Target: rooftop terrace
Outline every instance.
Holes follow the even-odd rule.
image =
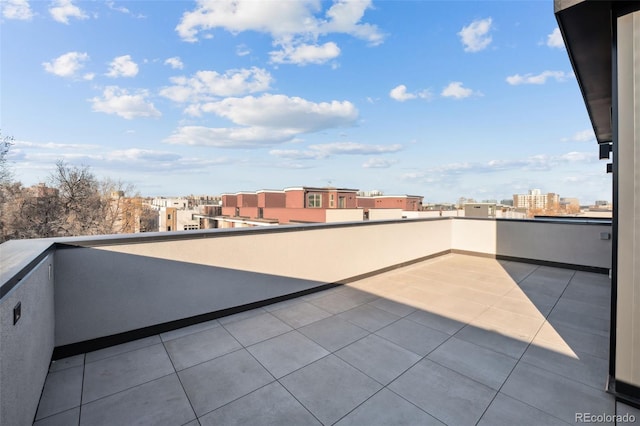
[[[618,403],[605,390],[608,369],[610,309],[610,224],[600,223],[465,219],[444,218],[233,230],[14,242],[0,246],[3,255],[0,351],[0,423],[50,425],[345,424],[572,424],[582,412],[597,415],[640,415],[636,409]],[[16,304],[21,303],[21,317],[14,321]]]
[[[604,390],[607,373],[609,319],[609,280],[606,275],[469,256],[450,254],[327,290],[112,347],[52,362],[34,424],[126,425],[130,424],[213,425],[247,424],[300,425],[448,424],[457,425],[532,424],[558,425],[576,422],[576,413],[613,414],[633,413],[640,420],[640,411],[618,404]]]

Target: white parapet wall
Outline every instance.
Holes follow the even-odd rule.
[[[33,420],[53,349],[156,327],[177,321],[233,310],[334,283],[340,283],[414,261],[457,251],[532,261],[608,269],[611,262],[611,225],[558,222],[448,218],[437,218],[253,228],[71,238],[0,245],[3,255],[0,350],[0,425],[29,424]],[[13,310],[19,302],[22,307],[22,318],[13,326]]]
[[[46,376],[54,347],[54,298],[53,275],[54,254],[49,254],[32,268],[0,301],[0,425],[32,425]],[[14,324],[14,312],[19,303],[20,317]]]

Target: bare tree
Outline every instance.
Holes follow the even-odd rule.
[[[4,184],[11,181],[12,173],[8,166],[7,158],[10,148],[13,144],[14,138],[10,136],[2,136],[0,131],[0,184]]]
[[[57,223],[60,236],[91,235],[103,233],[104,227],[104,212],[105,208],[104,201],[101,196],[99,182],[87,166],[71,166],[62,161],[56,162],[56,168],[49,178],[50,183],[59,191],[60,205],[60,212]]]
[[[0,219],[0,242],[10,239],[89,235],[138,232],[142,231],[143,205],[140,196],[130,197],[135,192],[132,185],[109,179],[98,180],[87,166],[73,166],[59,160],[49,178],[49,186],[41,184],[26,188],[19,182],[12,182],[10,173],[3,174],[3,179],[0,183],[0,200],[3,204]],[[11,143],[11,139],[5,138],[2,142],[1,158],[5,167],[6,154]]]

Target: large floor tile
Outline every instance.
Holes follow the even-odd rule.
[[[157,335],[132,341],[118,345],[109,347],[96,351],[90,352],[86,354],[85,362],[89,363],[104,359],[113,356],[121,354],[161,343],[161,338]]]
[[[511,292],[507,296],[501,297],[493,306],[493,307],[518,314],[535,318],[544,318],[550,313],[556,302],[556,299],[542,295],[535,301],[528,298],[526,295],[522,294],[517,297],[515,293]]]
[[[380,297],[380,298],[368,303],[370,305],[383,310],[400,317],[404,317],[410,314],[416,310],[413,306],[403,303],[384,297]]]
[[[474,425],[480,418],[493,399],[496,391],[469,378],[433,362],[425,358],[418,363],[389,385],[389,389],[416,405],[445,424],[466,425]]]
[[[353,411],[339,421],[336,426],[390,425],[397,426],[412,426],[416,425],[425,426],[443,426],[443,424],[436,419],[412,404],[385,388],[383,389]]]
[[[165,342],[164,344],[169,355],[175,367],[178,371],[242,348],[242,345],[222,327],[213,327],[202,331],[186,335],[182,337]]]
[[[51,361],[49,369],[49,372],[53,372],[63,370],[69,368],[83,366],[85,358],[85,353],[61,359]]]
[[[50,373],[48,375],[45,382],[37,412],[36,416],[36,420],[80,406],[82,388],[83,370],[83,366],[77,366]]]
[[[604,359],[595,357],[584,353],[579,352],[572,354],[562,353],[531,344],[525,352],[521,360],[557,374],[562,375],[569,378],[588,385],[600,390],[605,388],[608,375],[608,361]]]
[[[420,356],[397,345],[387,340],[372,334],[345,347],[334,354],[382,384],[386,385],[396,378],[414,364],[420,360]]]
[[[522,426],[538,426],[542,425],[549,426],[566,426],[568,424],[553,416],[503,394],[499,392],[477,425],[479,426],[511,426],[515,425]]]
[[[196,413],[199,417],[255,390],[273,381],[273,377],[245,350],[243,349],[203,363],[178,372],[180,379]]]
[[[560,323],[553,323],[545,322],[535,337],[532,344],[562,353],[572,353],[581,352],[604,359],[608,359],[609,337],[601,334],[594,334],[590,332],[564,325]]]
[[[428,302],[428,311],[452,320],[467,323],[477,318],[487,310],[490,306],[454,296],[442,296]]]
[[[486,327],[468,325],[456,333],[455,337],[466,341],[492,350],[496,352],[501,353],[513,358],[519,358],[524,352],[528,346],[529,342],[511,337],[500,332]]]
[[[565,280],[558,280],[531,275],[518,283],[519,288],[528,295],[531,293],[536,293],[558,299],[569,283]]]
[[[466,325],[466,322],[456,320],[440,315],[424,310],[417,310],[405,318],[410,320],[439,331],[452,335],[454,334]]]
[[[351,289],[341,289],[340,291],[336,291],[324,296],[309,300],[309,302],[326,311],[332,314],[337,314],[377,299],[377,296],[359,290]]]
[[[237,425],[250,426],[291,426],[320,425],[321,423],[316,419],[288,392],[278,383],[274,382],[259,389],[208,414],[199,419],[202,426],[233,426]]]
[[[393,342],[402,347],[422,356],[426,355],[452,336],[450,335],[422,325],[407,319],[401,319],[376,332],[375,334]]]
[[[606,307],[610,306],[611,290],[611,282],[606,275],[603,275],[606,281],[604,282],[591,281],[587,279],[578,279],[578,273],[568,286],[562,296],[564,298],[577,301],[582,302],[601,307]]]
[[[80,417],[80,407],[78,407],[50,416],[34,422],[33,426],[63,426],[78,425]]]
[[[272,311],[272,314],[279,318],[293,328],[298,328],[333,315],[307,302],[301,302],[290,306],[288,306],[278,310]]]
[[[160,337],[163,342],[167,342],[171,340],[175,339],[212,328],[221,326],[217,319],[209,321],[199,323],[189,326],[170,331],[160,334]]]
[[[574,422],[576,413],[588,412],[593,413],[614,413],[614,398],[603,390],[599,390],[524,362],[520,361],[502,388],[501,392],[561,419],[567,422]]]
[[[616,402],[616,416],[622,416],[621,420],[625,422],[625,424],[631,424],[640,425],[640,408],[633,407],[629,405],[625,404],[621,402]],[[633,416],[634,421],[631,421],[631,416]]]
[[[367,304],[365,304],[342,313],[338,315],[341,318],[353,323],[358,326],[371,332],[376,331],[386,326],[399,319],[401,317]]]
[[[566,309],[554,309],[548,317],[548,321],[553,325],[562,325],[577,329],[587,333],[597,334],[608,338],[610,328],[609,320],[601,318],[599,315],[591,315],[588,310],[582,311],[564,308]]]
[[[297,331],[292,331],[273,338],[256,344],[247,348],[247,349],[274,377],[279,378],[288,374],[317,360],[329,354],[324,348]]]
[[[224,325],[225,329],[231,333],[243,346],[249,346],[259,342],[292,330],[291,327],[274,316],[270,313],[264,312],[264,313],[245,319]]]
[[[280,380],[281,384],[317,418],[324,424],[332,424],[351,411],[380,389],[381,385],[334,355],[330,355],[289,375]]]
[[[507,378],[518,360],[508,356],[463,340],[452,337],[428,355],[427,358],[494,389],[498,390]]]
[[[147,383],[87,404],[83,405],[80,422],[80,426],[141,425],[181,425],[195,419],[195,414],[175,373]]]
[[[162,343],[103,359],[99,361],[85,364],[83,392],[83,403],[90,402],[103,397],[150,381],[174,372],[173,366]]]
[[[326,349],[331,352],[335,351],[369,334],[369,332],[349,322],[334,316],[333,316],[301,328],[297,330]]]
[[[533,339],[545,320],[544,316],[533,317],[519,314],[494,307],[491,307],[481,314],[475,320],[471,321],[470,325],[501,333],[502,334],[523,341],[529,342]]]

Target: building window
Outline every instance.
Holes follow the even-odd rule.
[[[342,196],[340,196],[338,200],[338,208],[342,209],[346,208],[346,197]]]
[[[308,194],[308,207],[311,208],[321,208],[322,206],[322,198],[321,194]]]
[[[330,194],[330,207],[333,208],[334,206],[334,194]]]
[[[167,216],[167,220],[171,220],[171,214],[168,214]]]

